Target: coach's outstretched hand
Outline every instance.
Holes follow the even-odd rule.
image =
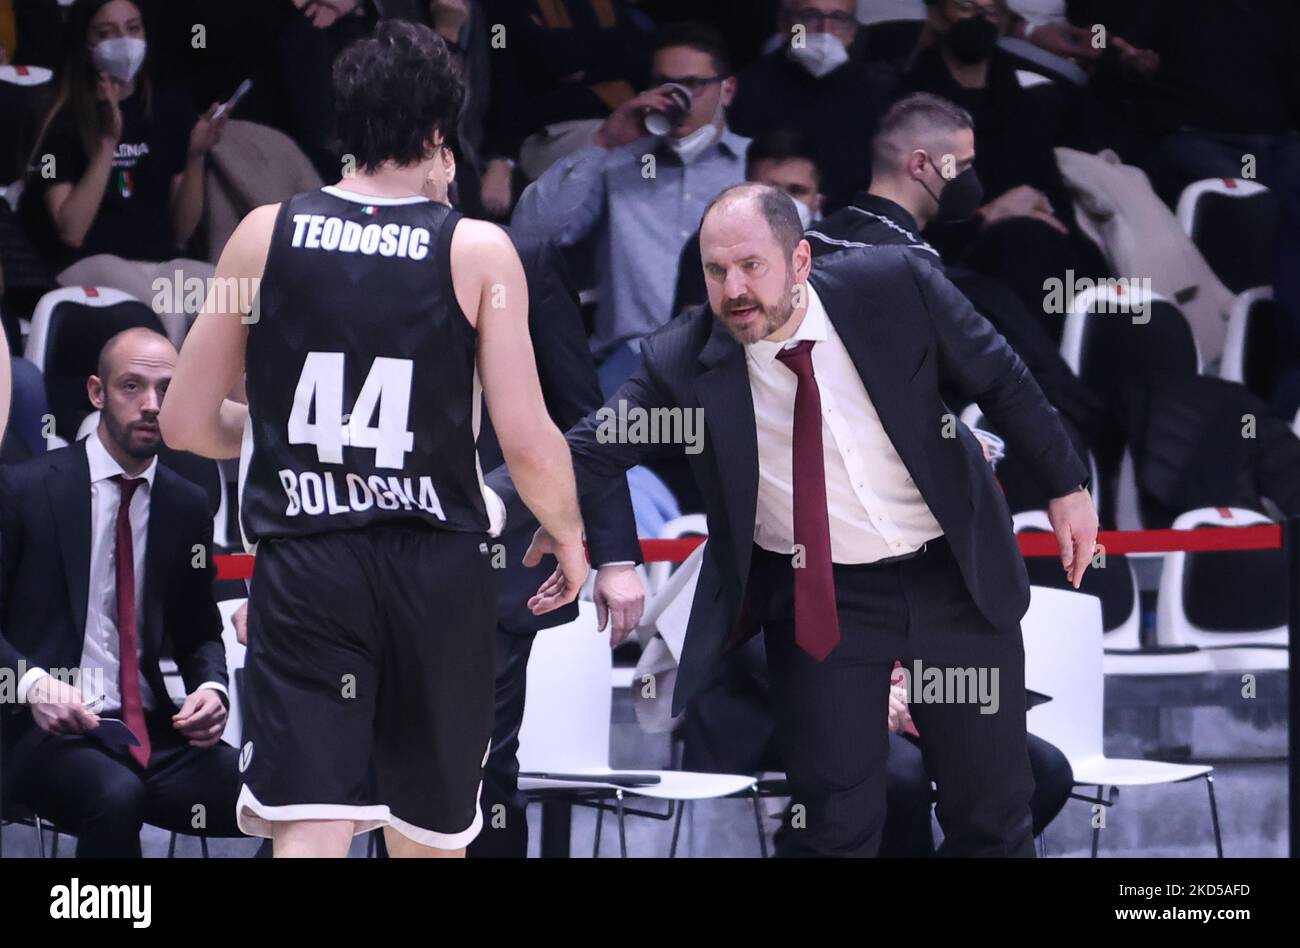
[[[1089,492],[1082,488],[1072,493],[1049,501],[1048,517],[1058,540],[1061,562],[1069,580],[1075,589],[1079,588],[1085,571],[1092,561],[1095,551],[1095,542],[1098,532],[1098,517]]]
[[[534,615],[540,615],[554,610],[574,601],[586,580],[588,569],[586,554],[581,538],[566,542],[558,541],[540,526],[523,558],[523,564],[529,567],[539,565],[544,555],[554,555],[557,561],[557,569],[541,586],[536,594],[528,600],[528,607]]]

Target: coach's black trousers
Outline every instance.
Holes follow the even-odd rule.
[[[925,670],[970,669],[984,675],[990,700],[981,701],[973,688],[960,703],[948,688],[935,703],[913,700],[909,709],[919,732],[926,771],[937,786],[937,815],[945,837],[939,854],[969,856],[1033,856],[1029,801],[1033,788],[1026,745],[1023,648],[1019,628],[996,629],[978,612],[946,542],[940,537],[915,558],[880,566],[835,566],[835,581],[841,640],[824,662],[816,661],[795,644],[792,558],[755,548],[749,588],[764,594],[753,602],[763,624],[777,737],[792,791],[791,811],[777,838],[777,855],[864,857],[878,854],[885,817],[888,744],[887,713],[889,683],[895,658],[911,672],[917,659]]]
[[[480,804],[483,816],[483,829],[467,848],[468,858],[526,858],[528,849],[528,829],[525,797],[518,791],[518,765],[519,731],[523,720],[527,665],[536,633],[520,634],[505,630],[499,624],[496,633],[496,671],[495,714],[490,751],[484,770]]]

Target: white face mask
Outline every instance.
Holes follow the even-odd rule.
[[[666,142],[680,158],[684,164],[690,164],[712,145],[720,135],[718,120],[725,112],[720,100],[714,116],[709,123],[680,139],[667,138]]]
[[[104,40],[95,45],[91,51],[93,65],[97,71],[104,72],[120,82],[125,83],[131,81],[139,71],[145,59],[147,48],[145,40],[135,37],[118,37]]]
[[[810,33],[805,36],[803,46],[797,47],[792,45],[788,51],[789,58],[802,67],[816,78],[821,78],[848,62],[849,54],[846,46],[839,38],[829,33]]]

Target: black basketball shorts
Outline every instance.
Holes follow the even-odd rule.
[[[248,615],[249,644],[240,696],[245,725],[239,763],[243,782],[236,810],[241,831],[266,838],[277,821],[352,820],[358,834],[387,825],[419,844],[445,849],[461,849],[477,835],[483,823],[478,799],[493,723],[496,592],[486,535],[433,530],[425,526],[395,524],[293,538],[268,539],[259,544]]]

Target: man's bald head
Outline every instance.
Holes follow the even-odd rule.
[[[707,228],[712,217],[717,223],[766,226],[774,241],[788,257],[804,237],[804,230],[792,198],[779,188],[759,182],[745,182],[726,189],[711,202],[704,212],[701,228],[702,232]]]
[[[97,362],[96,374],[105,381],[111,378],[115,368],[120,372],[121,362],[139,358],[169,362],[174,370],[177,353],[168,338],[155,330],[145,327],[134,327],[115,334],[101,348]]]

